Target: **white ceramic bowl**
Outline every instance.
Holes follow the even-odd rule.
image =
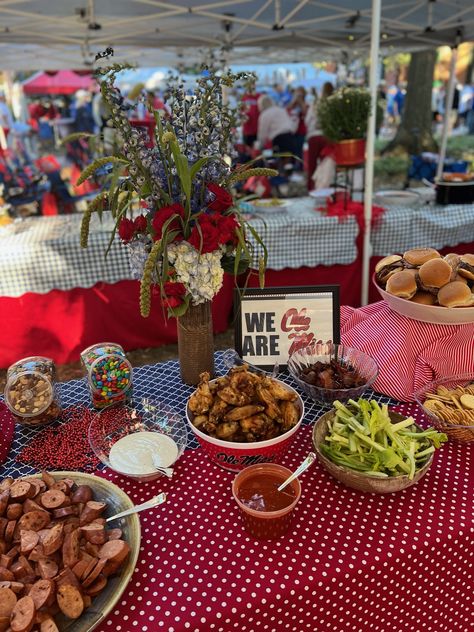
[[[415,206],[421,203],[422,199],[416,192],[404,190],[386,190],[382,191],[377,191],[374,195],[374,200],[376,204],[389,207],[396,206]]]
[[[387,303],[392,310],[411,319],[428,323],[444,325],[455,325],[470,324],[474,323],[474,307],[450,308],[439,306],[422,305],[414,302],[391,295],[378,285],[374,275],[372,280],[380,295]]]

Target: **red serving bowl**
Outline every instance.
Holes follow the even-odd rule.
[[[298,393],[291,387],[285,383],[281,382],[284,387],[298,395],[295,401],[301,412],[297,424],[291,429],[279,436],[268,440],[244,443],[221,440],[207,435],[195,427],[192,422],[194,416],[187,405],[186,410],[186,417],[190,426],[200,445],[208,457],[216,464],[227,470],[237,472],[250,465],[266,462],[277,462],[287,451],[294,439],[304,417],[304,404]]]

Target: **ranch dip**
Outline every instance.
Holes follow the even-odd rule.
[[[127,474],[143,475],[152,473],[157,470],[155,466],[168,467],[172,465],[176,460],[178,456],[178,448],[174,440],[168,436],[154,432],[144,431],[127,435],[118,440],[112,447],[109,454],[109,460],[112,468]]]

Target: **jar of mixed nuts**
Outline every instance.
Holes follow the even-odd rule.
[[[51,359],[39,356],[32,356],[18,361],[9,367],[7,374],[7,382],[5,388],[5,400],[6,404],[18,422],[27,425],[40,425],[45,424],[59,417],[61,413],[61,408],[57,394],[55,365]]]
[[[94,407],[99,409],[120,402],[128,401],[132,395],[132,367],[126,356],[122,347],[116,343],[107,342],[93,345],[84,350],[81,354],[81,360],[87,372],[87,378],[92,400]]]

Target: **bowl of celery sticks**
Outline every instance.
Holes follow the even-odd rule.
[[[331,410],[318,419],[314,426],[312,435],[313,443],[319,461],[332,476],[347,486],[364,492],[381,493],[390,493],[400,491],[416,483],[426,474],[432,463],[434,451],[447,441],[447,436],[433,428],[423,429],[417,425],[412,417],[407,418],[388,409],[387,404],[381,404],[375,400],[359,398],[345,403],[335,401]]]

